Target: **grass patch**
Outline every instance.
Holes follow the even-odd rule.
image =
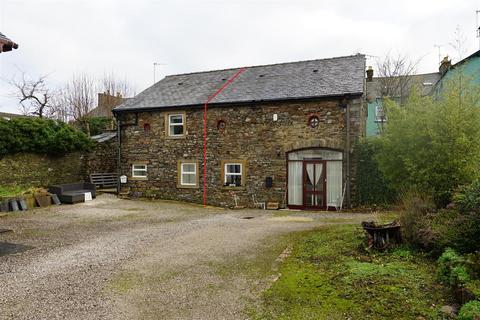
[[[107,289],[108,289],[118,294],[126,294],[130,290],[144,283],[143,278],[139,273],[135,272],[122,272],[114,277],[107,285]]]
[[[252,319],[418,319],[437,319],[438,308],[450,299],[443,287],[436,283],[432,266],[434,262],[421,255],[402,248],[379,254],[369,254],[359,250],[363,240],[363,235],[356,225],[325,226],[318,230],[304,234],[294,247],[292,254],[280,267],[281,278],[262,294],[260,303],[247,311]]]

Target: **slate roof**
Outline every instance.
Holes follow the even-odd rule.
[[[435,73],[418,74],[410,75],[410,80],[407,87],[407,92],[414,87],[416,87],[421,95],[428,95],[432,92],[434,87],[441,77],[441,72],[433,72]],[[374,77],[372,82],[367,82],[367,94],[374,95],[372,96],[376,98],[381,97],[381,87],[383,78],[379,77]],[[399,95],[394,97],[398,97]]]
[[[117,133],[114,131],[109,131],[93,136],[90,138],[100,143],[111,140],[117,136]]]
[[[12,49],[16,49],[18,48],[18,44],[14,42],[3,34],[3,33],[0,32],[0,52],[5,52],[12,51]]]
[[[258,66],[249,67],[229,86],[211,101],[210,104],[242,103],[281,100],[313,98],[332,96],[355,95],[361,95],[364,90],[365,56],[357,53],[357,55],[324,59]],[[230,78],[240,70],[240,68],[173,75],[167,76],[138,95],[115,108],[113,112],[141,110],[174,107],[203,105],[210,95],[214,93]]]
[[[19,118],[36,117],[34,116],[26,115],[13,113],[1,112],[0,113],[0,118],[6,119]]]

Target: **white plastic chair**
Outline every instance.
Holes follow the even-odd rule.
[[[266,203],[264,202],[258,202],[256,199],[255,195],[252,195],[252,199],[255,207],[260,208],[264,210],[266,209]]]

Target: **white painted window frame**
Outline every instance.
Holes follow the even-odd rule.
[[[195,162],[181,162],[180,167],[181,171],[180,174],[180,184],[183,186],[196,186],[197,184],[197,173],[198,175],[197,167],[197,163]],[[184,174],[194,175],[194,183],[185,183],[184,180]],[[194,167],[194,171],[184,171],[184,165],[193,165]]]
[[[180,137],[185,135],[185,114],[183,113],[177,113],[173,114],[168,114],[168,135],[172,137]],[[171,129],[176,126],[181,126],[183,127],[182,134],[174,134]],[[182,120],[182,122],[180,123],[173,123],[171,122],[171,118],[176,116],[180,116]]]
[[[224,185],[226,185],[228,180],[227,177],[230,176],[240,176],[241,180],[240,178],[241,183],[240,186],[242,186],[244,182],[243,181],[243,176],[242,178],[243,170],[243,164],[238,162],[228,162],[224,164]],[[240,172],[238,173],[229,173],[227,169],[229,165],[239,165],[240,167]]]
[[[135,178],[147,178],[147,165],[145,164],[132,164],[132,177]],[[144,175],[138,175],[134,173],[140,171],[144,172]],[[142,168],[139,168],[140,167]]]

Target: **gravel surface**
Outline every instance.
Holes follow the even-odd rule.
[[[368,214],[312,213],[288,211],[277,212],[256,210],[233,211],[164,201],[137,201],[121,200],[111,195],[101,195],[92,202],[33,210],[25,213],[11,214],[0,218],[0,227],[13,229],[14,232],[0,234],[0,319],[247,319],[243,309],[268,285],[269,277],[262,269],[274,269],[275,260],[289,243],[287,235],[297,231],[308,230],[330,223],[349,223],[372,219]],[[1,250],[2,246],[20,250],[10,255]]]

